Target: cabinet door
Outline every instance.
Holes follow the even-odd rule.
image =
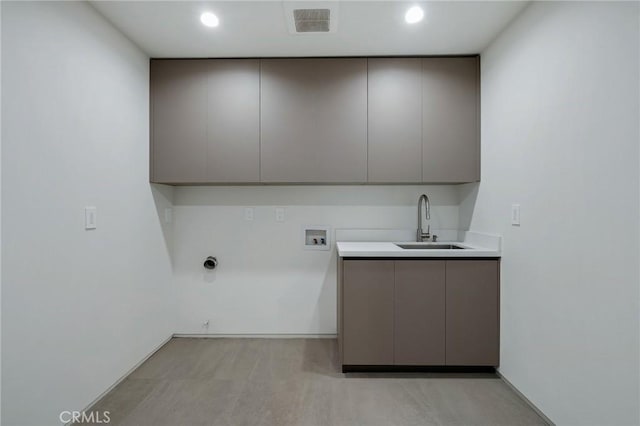
[[[423,58],[423,78],[422,82],[423,98],[423,127],[422,178],[424,182],[456,183],[478,181],[480,177],[479,122],[479,58]]]
[[[343,350],[343,365],[392,365],[394,360],[393,352],[394,266],[394,261],[362,260],[344,260],[343,265],[342,310]]]
[[[334,182],[353,183],[366,181],[367,155],[367,88],[366,59],[356,58],[336,59],[277,59],[261,61],[261,181],[266,182]]]
[[[368,63],[368,182],[386,182],[390,183],[405,182],[409,183],[422,181],[422,125],[421,58],[369,58]]]
[[[446,361],[447,365],[463,366],[467,365],[482,366],[499,366],[499,263],[495,260],[456,260],[446,262]]]
[[[207,125],[207,143],[206,158],[207,162],[206,181],[211,182],[259,182],[259,127],[260,107],[259,103],[260,91],[259,60],[234,59],[232,60],[209,60],[207,64],[208,92]]]
[[[403,260],[395,262],[395,315],[394,328],[395,332],[394,355],[395,365],[445,365],[445,261],[431,260]]]
[[[150,69],[151,113],[151,181],[165,183],[188,183],[205,182],[207,162],[206,156],[207,134],[207,98],[208,62],[204,60],[152,60]]]

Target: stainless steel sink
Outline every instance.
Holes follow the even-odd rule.
[[[403,244],[394,244],[402,249],[419,250],[454,250],[465,249],[467,248],[452,244],[444,244],[422,243],[407,243]]]

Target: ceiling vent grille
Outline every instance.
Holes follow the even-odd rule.
[[[317,32],[329,32],[330,28],[330,9],[294,9],[293,14],[296,32],[300,33]]]
[[[329,1],[307,0],[301,1],[287,0],[282,2],[288,32],[293,35],[297,35],[305,37],[311,37],[337,33],[338,28],[339,14],[339,1]]]

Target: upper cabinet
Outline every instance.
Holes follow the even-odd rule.
[[[422,81],[422,60],[418,58],[369,58],[368,63],[368,183],[418,183],[422,182],[422,93],[420,89]]]
[[[426,183],[457,183],[480,181],[480,127],[479,123],[480,111],[479,57],[465,57],[463,58],[423,58],[422,63],[422,181]]]
[[[207,168],[206,156],[207,118],[207,61],[201,60],[162,61],[152,61],[150,74],[151,100],[151,178],[151,182],[177,183],[204,182]]]
[[[365,183],[367,175],[367,59],[350,59],[282,59],[262,60],[261,69],[261,181],[269,182]]]
[[[259,172],[260,133],[259,129],[260,105],[260,97],[259,93],[260,83],[259,69],[260,65],[258,60],[212,60],[208,69],[207,152],[207,182],[259,182]]]
[[[153,60],[151,64],[151,162],[151,181],[156,182],[177,184],[186,183],[230,183],[259,182],[259,141],[260,91],[259,60]]]
[[[479,126],[479,57],[448,57],[444,58],[342,58],[151,60],[151,182],[174,184],[277,183],[456,183],[478,181],[480,177]]]

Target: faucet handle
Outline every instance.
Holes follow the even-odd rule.
[[[434,234],[433,236],[432,234],[432,240],[434,243],[437,242],[438,236]]]

